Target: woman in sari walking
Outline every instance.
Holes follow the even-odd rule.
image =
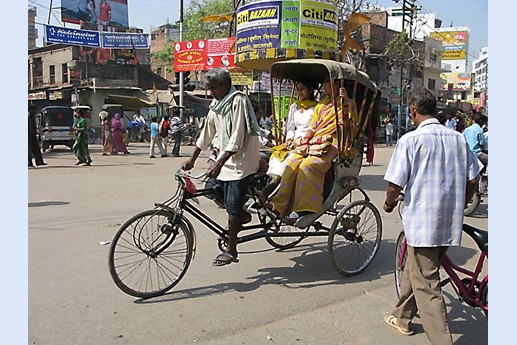
[[[75,154],[78,159],[77,165],[82,164],[90,166],[92,161],[90,157],[88,146],[88,130],[86,121],[84,117],[84,110],[78,109],[75,115],[77,119],[76,123],[73,127],[75,131],[75,142],[73,146],[73,150]]]
[[[123,130],[122,123],[120,114],[116,113],[113,120],[112,125],[112,136],[115,146],[113,152],[116,154],[122,151],[125,155],[130,153],[127,149],[126,145],[123,140],[123,134],[122,136]]]
[[[111,155],[116,154],[113,152],[114,148],[114,140],[113,142],[111,123],[108,117],[107,117],[102,120],[103,136],[103,151],[102,155],[106,155],[110,154]]]
[[[295,153],[290,154],[287,159],[286,166],[282,176],[278,193],[274,195],[271,201],[276,213],[284,217],[288,216],[285,220],[293,225],[299,217],[309,213],[315,213],[321,210],[323,202],[323,187],[326,173],[331,168],[332,160],[338,155],[337,142],[337,131],[335,107],[332,98],[337,102],[337,110],[340,117],[356,117],[357,111],[355,101],[349,98],[344,88],[339,86],[339,81],[335,80],[332,84],[328,78],[323,85],[324,91],[327,97],[318,103],[306,134],[296,145]]]

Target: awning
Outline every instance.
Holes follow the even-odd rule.
[[[131,111],[135,111],[140,110],[141,107],[147,107],[156,106],[156,104],[144,99],[132,96],[114,95],[108,95],[111,100],[118,104],[121,104],[125,110]]]

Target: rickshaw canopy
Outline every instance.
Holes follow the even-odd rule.
[[[377,85],[371,81],[367,74],[358,70],[353,66],[349,64],[331,60],[317,59],[295,59],[291,60],[276,62],[271,65],[270,73],[272,78],[276,78],[296,80],[302,77],[308,77],[315,82],[324,83],[326,76],[330,76],[333,80],[340,79],[351,80],[356,81],[373,91],[378,89]]]

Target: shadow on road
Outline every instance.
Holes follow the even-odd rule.
[[[28,207],[34,207],[51,206],[60,206],[69,204],[69,202],[59,201],[44,201],[40,202],[36,202],[28,203]]]

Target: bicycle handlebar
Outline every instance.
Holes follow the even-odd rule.
[[[187,177],[194,180],[199,180],[204,178],[205,176],[206,178],[207,173],[206,171],[198,175],[193,175],[189,172],[185,170],[183,170],[180,166],[176,172],[175,176]]]

